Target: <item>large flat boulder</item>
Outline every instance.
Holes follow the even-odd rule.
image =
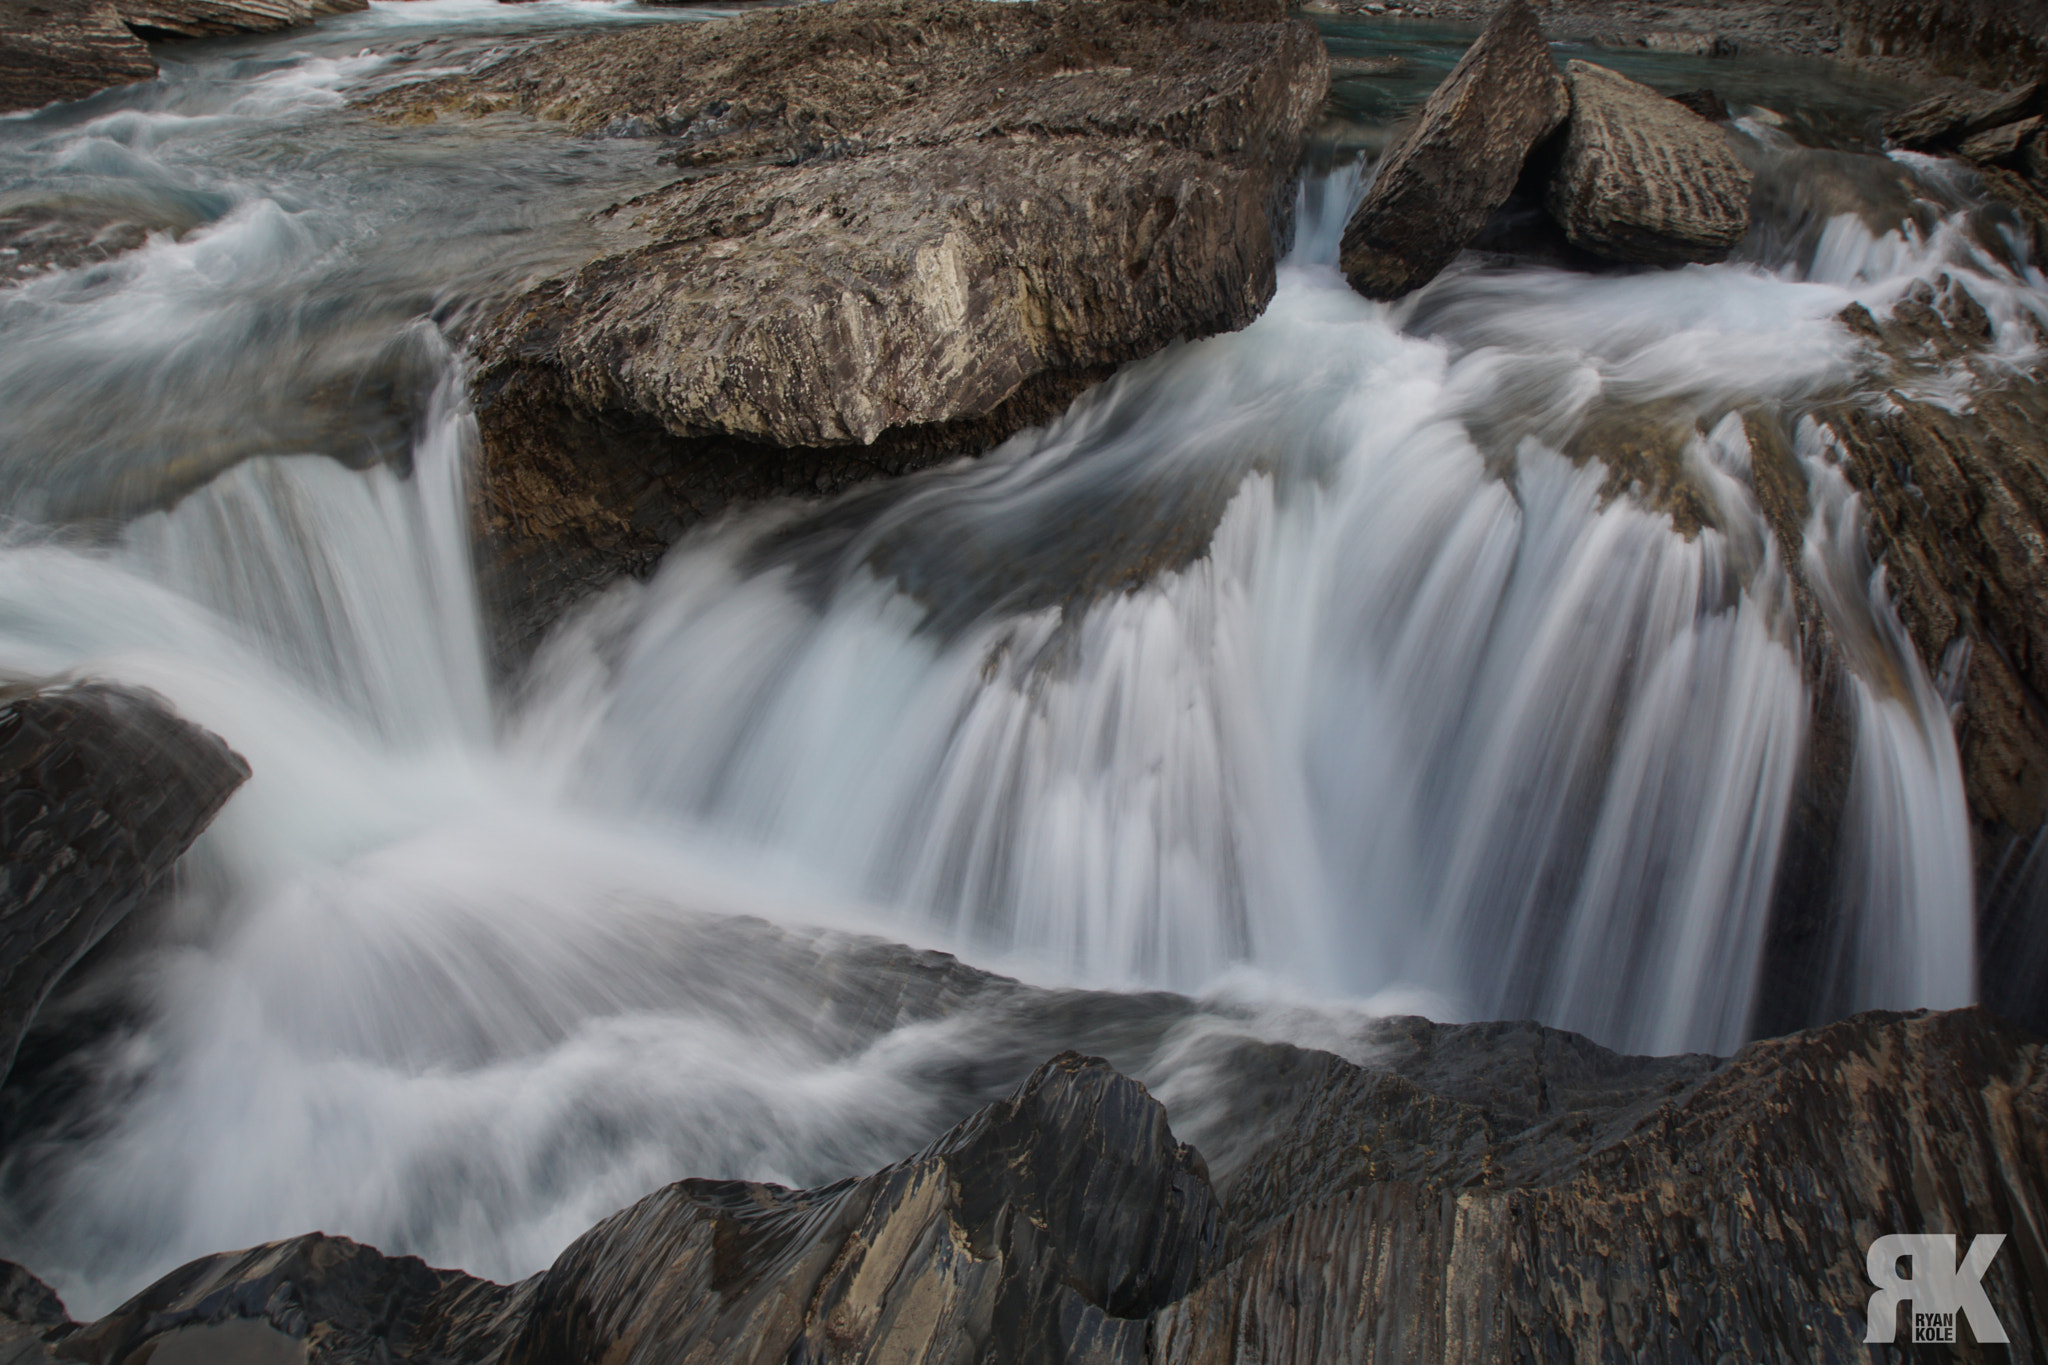
[[[155,78],[158,69],[145,44],[126,27],[111,0],[0,0],[0,114],[34,109],[53,102],[79,99],[109,88]]]
[[[1482,34],[1426,102],[1415,122],[1383,158],[1367,195],[1346,226],[1339,262],[1354,288],[1371,299],[1393,299],[1425,285],[1456,257],[1511,195],[1531,150],[1558,127],[1569,111],[1567,94],[1535,15],[1526,0],[1506,0]]]
[[[142,900],[248,776],[248,766],[216,737],[185,722],[153,695],[101,684],[0,685],[0,1078],[11,1066],[23,1032],[57,980]]]
[[[682,530],[736,502],[825,490],[975,452],[1057,413],[1083,388],[1173,340],[1238,328],[1260,313],[1274,286],[1277,223],[1303,141],[1327,88],[1327,58],[1317,34],[1273,5],[1039,2],[989,7],[978,0],[843,0],[717,22],[580,36],[512,59],[490,72],[385,100],[390,118],[456,117],[513,108],[587,132],[648,138],[651,190],[608,217],[616,249],[514,301],[478,336],[475,392],[486,453],[480,495],[488,567],[515,638],[532,635],[565,600],[615,575],[646,570]]]
[[[1678,102],[1606,68],[1574,59],[1566,67],[1573,107],[1561,154],[1546,189],[1546,205],[1575,245],[1609,259],[1641,265],[1723,261],[1748,230],[1753,173],[1734,155],[1728,132]]]

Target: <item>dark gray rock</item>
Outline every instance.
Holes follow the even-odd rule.
[[[1354,288],[1371,299],[1394,299],[1426,284],[1472,241],[1513,191],[1530,151],[1562,123],[1570,105],[1532,8],[1523,0],[1509,0],[1425,104],[1415,123],[1383,158],[1371,188],[1342,235],[1340,265]]]
[[[578,37],[518,56],[480,76],[393,94],[375,107],[397,122],[515,109],[585,131],[648,139],[650,192],[602,219],[617,244],[607,255],[514,301],[477,340],[486,572],[512,610],[511,636],[529,636],[565,600],[613,575],[646,570],[682,530],[736,502],[822,491],[980,451],[1059,412],[1080,390],[1172,340],[1239,328],[1258,314],[1274,287],[1276,216],[1327,85],[1327,56],[1316,34],[1274,3],[1038,3],[990,7],[973,0],[846,0],[695,24]]]
[[[862,1180],[807,1193],[733,1182],[685,1181],[641,1202],[587,1234],[534,1282],[530,1324],[506,1356],[507,1365],[601,1359],[634,1365],[689,1359],[950,1359],[969,1351],[983,1361],[1141,1361],[1151,1315],[1182,1296],[1219,1259],[1221,1221],[1199,1158],[1172,1139],[1162,1111],[1137,1084],[1097,1061],[1066,1053],[1042,1067],[1013,1098],[990,1107],[911,1160]]]
[[[145,44],[124,25],[111,0],[0,0],[0,114],[32,109],[57,101],[80,99],[104,89],[154,78],[158,69]]]
[[[1722,261],[1749,229],[1752,173],[1734,154],[1728,133],[1681,104],[1605,68],[1575,59],[1567,67],[1573,107],[1561,154],[1546,191],[1546,205],[1576,246],[1611,259],[1640,265]]]
[[[1333,1104],[1301,1138],[1305,1160],[1355,1144],[1334,1195],[1304,1184],[1295,1207],[1250,1240],[1242,1255],[1158,1318],[1152,1360],[1190,1365],[1262,1361],[1726,1360],[1866,1361],[1864,1250],[1875,1236],[1896,1231],[2006,1232],[2007,1239],[1982,1283],[2011,1340],[2009,1359],[2041,1360],[2048,1346],[2048,1080],[2042,1044],[1975,1010],[1933,1015],[1868,1014],[1804,1035],[1758,1043],[1694,1082],[1644,1113],[1626,1093],[1630,1069],[1622,1058],[1603,1065],[1621,1089],[1595,1090],[1581,1127],[1591,1140],[1573,1160],[1546,1159],[1461,1180],[1470,1167],[1452,1161],[1449,1181],[1380,1146],[1390,1111],[1379,1086],[1332,1090]],[[1483,1118],[1459,1112],[1449,1131],[1454,1142]],[[1633,1077],[1653,1092],[1656,1067],[1637,1062]],[[1576,1096],[1553,1106],[1570,1119]]]
[[[2035,114],[2043,109],[2043,86],[2034,80],[2004,90],[1988,91],[1965,89],[1947,90],[1886,119],[1882,127],[1888,142],[1908,150],[1936,153],[1953,151],[1964,141]]]
[[[50,989],[71,965],[134,909],[249,775],[247,765],[217,738],[177,718],[158,698],[131,689],[85,684],[0,686],[0,1077],[11,1064],[22,1035]]]

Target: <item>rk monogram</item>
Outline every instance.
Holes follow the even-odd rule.
[[[2006,1237],[2002,1234],[1977,1235],[1960,1265],[1957,1261],[1957,1237],[1952,1234],[1894,1234],[1878,1237],[1867,1250],[1866,1267],[1869,1279],[1877,1288],[1869,1302],[1865,1343],[1893,1343],[1897,1325],[1897,1305],[1911,1303],[1911,1341],[1954,1343],[1958,1314],[1967,1320],[1976,1341],[1984,1345],[2009,1342],[1980,1282]],[[1910,1269],[1901,1274],[1900,1260],[1910,1260]]]

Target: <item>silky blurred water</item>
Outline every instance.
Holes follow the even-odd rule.
[[[183,864],[173,904],[72,989],[9,1095],[0,1244],[94,1314],[190,1257],[317,1228],[503,1279],[535,1271],[596,1218],[685,1174],[818,1183],[896,1160],[1064,1046],[1100,1052],[1148,1081],[1198,1142],[1214,1051],[1238,1036],[1281,1038],[1353,1054],[1366,1016],[1535,1017],[1633,1051],[1732,1050],[1751,1027],[1809,714],[1788,572],[1756,506],[1746,412],[1785,423],[1814,503],[1800,569],[1858,670],[1836,998],[1843,1008],[1964,1004],[1973,996],[1969,843],[1947,708],[1895,622],[1834,453],[1802,413],[1860,383],[1855,339],[1833,319],[1852,300],[1879,311],[1943,273],[1986,305],[2006,354],[2025,357],[2048,304],[2040,274],[1939,173],[1753,128],[1772,212],[1729,265],[1591,276],[1479,256],[1392,308],[1352,295],[1332,265],[1360,164],[1309,178],[1274,303],[1244,332],[1167,348],[994,452],[823,506],[762,510],[687,538],[648,582],[621,584],[565,619],[515,686],[493,689],[470,563],[462,331],[482,302],[597,247],[588,216],[652,174],[650,143],[570,137],[511,118],[396,129],[346,111],[346,98],[572,24],[647,19],[625,5],[417,0],[263,40],[168,48],[164,81],[0,124],[5,205],[57,192],[144,205],[165,221],[140,252],[0,290],[0,490],[12,521],[0,557],[0,672],[108,676],[154,688],[249,759],[254,776]],[[1673,433],[1671,468],[1621,491],[1579,438],[1619,414]],[[1699,515],[1683,535],[1668,511],[1673,487]],[[1007,979],[918,955],[940,947]]]

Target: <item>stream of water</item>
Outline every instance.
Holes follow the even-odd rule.
[[[574,24],[702,20],[603,3],[417,0],[267,39],[166,48],[162,81],[0,123],[0,206],[113,203],[159,227],[141,250],[0,290],[0,673],[110,677],[154,688],[249,759],[254,776],[190,855],[153,933],[106,957],[58,1009],[85,1041],[14,1089],[0,1187],[0,1252],[49,1277],[86,1316],[191,1257],[318,1228],[503,1279],[533,1272],[599,1216],[685,1174],[818,1183],[896,1160],[1062,1046],[1109,1054],[1196,1126],[1211,1042],[1260,1035],[1351,1053],[1364,1016],[1534,1017],[1632,1051],[1733,1050],[1748,1036],[1809,715],[1789,576],[1756,504],[1746,412],[1783,421],[1813,495],[1802,568],[1838,633],[1873,642],[1858,668],[1838,996],[1847,1008],[1961,1005],[1973,998],[1969,840],[1948,707],[1892,617],[1850,490],[1804,408],[1857,382],[1855,340],[1834,318],[1947,273],[1984,305],[2008,354],[2024,357],[2048,308],[2042,276],[1933,171],[1825,147],[1855,89],[1747,119],[1776,206],[1729,265],[1600,275],[1475,260],[1391,308],[1354,296],[1333,266],[1372,130],[1336,91],[1338,167],[1303,184],[1294,246],[1266,315],[1240,333],[1168,348],[989,454],[823,508],[769,508],[693,535],[644,583],[621,584],[564,620],[516,686],[490,677],[470,557],[466,484],[476,451],[459,347],[473,308],[590,250],[586,218],[646,175],[647,143],[578,139],[510,117],[398,129],[349,114],[348,98]],[[1619,412],[1689,429],[1673,460],[1698,526],[1568,452],[1591,420]],[[1127,589],[1090,577],[1189,539],[1201,547]],[[1337,26],[1332,45],[1442,46],[1441,34]],[[945,949],[1017,982],[952,971],[890,943]]]

